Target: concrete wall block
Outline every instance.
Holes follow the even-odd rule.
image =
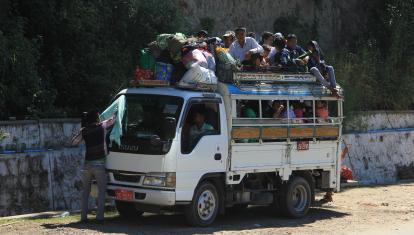
[[[45,148],[58,148],[70,146],[70,141],[72,137],[80,128],[80,122],[40,122],[41,138],[41,145]]]
[[[39,147],[40,143],[40,138],[39,129],[37,123],[32,121],[24,121],[22,122],[17,121],[13,122],[0,122],[0,130],[4,131],[11,136],[3,140],[0,144],[0,149],[7,150],[15,150],[19,151],[23,149]]]
[[[72,137],[80,128],[80,119],[47,119],[36,121],[32,120],[16,121],[0,121],[0,130],[4,131],[10,134],[10,137],[5,139],[0,145],[0,152],[3,150],[13,150],[20,152],[29,149],[49,149],[47,148],[57,149],[70,146],[70,141]]]
[[[414,162],[414,148],[413,141],[414,131],[401,131],[399,132],[387,132],[377,133],[355,134],[348,134],[343,136],[344,141],[351,146],[349,148],[349,153],[345,158],[343,164],[351,168],[354,173],[354,177],[362,183],[365,184],[391,183],[397,181],[397,166],[407,166]]]
[[[59,151],[54,151],[50,153],[52,172],[54,207],[57,210],[69,209],[71,210],[80,209],[80,197],[82,190],[82,185],[81,176],[82,174],[81,169],[83,165],[84,157],[83,152],[81,148],[66,148]]]
[[[347,132],[364,132],[373,130],[384,129],[405,128],[414,127],[414,111],[371,111],[369,112],[361,112],[355,113],[351,115],[345,120],[344,131]]]
[[[49,176],[49,170],[47,158],[45,154],[34,154],[30,155],[20,154],[16,154],[0,158],[0,162],[2,173],[0,177],[0,183],[1,187],[0,196],[0,216],[3,216],[51,210],[50,186],[48,178]]]

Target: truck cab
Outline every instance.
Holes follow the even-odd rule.
[[[134,87],[123,90],[116,96],[125,98],[125,106],[122,120],[120,120],[122,132],[119,143],[112,141],[106,165],[109,176],[107,196],[115,200],[116,206],[120,214],[127,217],[138,216],[145,212],[157,212],[173,210],[183,211],[191,225],[208,226],[213,222],[218,213],[222,213],[231,208],[243,208],[249,205],[269,205],[271,210],[295,218],[305,216],[314,198],[315,189],[339,191],[339,176],[340,162],[338,152],[342,126],[342,99],[334,97],[309,74],[275,74],[238,72],[234,74],[234,83],[219,83],[216,91],[205,91],[182,89],[174,87]],[[286,110],[278,113],[273,109],[278,105]],[[321,105],[324,110],[319,113]],[[323,117],[317,114],[324,113]]]

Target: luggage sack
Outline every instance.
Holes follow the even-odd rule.
[[[148,49],[144,49],[140,51],[139,64],[140,68],[144,70],[153,70],[155,67],[155,59],[152,55]]]
[[[172,64],[157,62],[155,65],[155,79],[158,80],[165,80],[170,81],[174,69]]]
[[[214,71],[204,68],[197,64],[194,64],[184,75],[180,81],[178,82],[177,86],[183,88],[198,89],[202,89],[215,90],[217,87],[217,78],[214,72]]]

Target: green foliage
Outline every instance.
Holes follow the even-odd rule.
[[[96,107],[102,109],[108,102],[129,80],[137,63],[137,52],[160,33],[188,32],[183,27],[185,22],[176,1],[148,0],[33,0],[29,1],[11,0],[0,1],[0,119],[16,116],[20,119],[28,115],[35,117],[54,117],[77,116],[83,111]],[[360,2],[368,20],[364,29],[358,35],[340,45],[336,51],[328,56],[327,62],[334,65],[339,82],[345,88],[346,94],[345,111],[352,111],[382,109],[413,109],[414,97],[411,92],[414,88],[414,66],[412,62],[414,50],[414,0],[379,0],[374,2]],[[299,13],[295,15],[279,17],[274,23],[274,32],[296,33],[300,40],[324,37],[317,32],[317,18],[312,22],[301,22]],[[200,20],[200,27],[214,32],[215,20],[207,17]],[[323,7],[320,1],[315,1],[319,7]]]
[[[41,79],[37,72],[37,64],[39,55],[38,44],[37,40],[33,39],[29,39],[24,36],[24,21],[20,16],[11,20],[6,20],[2,25],[0,32],[0,110],[0,116],[6,116],[24,114],[27,112],[26,107],[31,106],[32,94],[39,92]]]
[[[346,52],[346,48],[337,52],[334,57],[330,61],[334,62],[337,77],[340,84],[345,88],[346,94],[345,111],[353,111],[383,109],[388,110],[394,110],[413,109],[414,97],[411,92],[414,90],[414,65],[412,62],[414,50],[414,1],[406,1],[402,0],[392,1],[390,0],[385,2],[381,13],[375,12],[383,17],[369,23],[374,25],[372,29],[382,29],[368,32],[366,38],[358,42],[354,53]]]
[[[0,63],[0,109],[8,112],[0,112],[0,118],[6,118],[11,115],[16,115],[20,118],[29,114],[36,117],[53,117],[78,116],[81,112],[96,107],[103,109],[110,99],[131,79],[136,63],[138,51],[159,33],[172,33],[180,30],[182,19],[176,5],[171,1],[153,0],[149,1],[129,0],[45,0],[19,1],[11,1],[6,19],[8,23],[0,25],[0,52],[3,59]]]

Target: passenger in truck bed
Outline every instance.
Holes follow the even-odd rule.
[[[286,101],[275,100],[272,105],[274,113],[273,114],[273,118],[278,118],[276,119],[284,118],[284,119],[288,118],[288,112],[289,114],[289,118],[296,118],[295,114],[291,108],[286,107]]]
[[[317,101],[316,103],[316,107],[315,112],[317,117],[317,121],[320,123],[325,123],[329,121],[329,113],[327,105],[328,104],[324,101]]]
[[[303,105],[304,104],[299,101],[292,101],[293,108],[293,112],[294,112],[296,118],[295,123],[304,123],[304,120],[301,118],[304,118],[305,109]]]

